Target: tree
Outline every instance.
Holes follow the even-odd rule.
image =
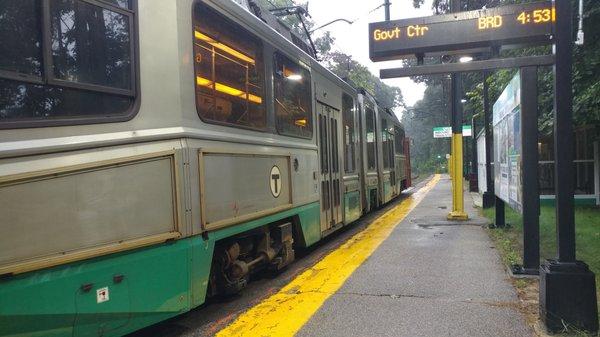
[[[304,8],[308,8],[308,3],[297,3],[292,0],[254,0],[260,7],[269,10],[276,8],[281,8],[292,7],[296,6]],[[302,24],[297,15],[292,14],[280,17],[279,19],[286,25],[295,33],[307,41],[308,36]],[[309,31],[314,27],[314,21],[311,20],[310,17],[304,17],[303,19],[304,23]]]
[[[413,140],[411,152],[411,163],[413,167],[413,171],[419,174],[424,173],[430,173],[437,169],[440,165],[445,165],[446,154],[450,152],[450,144],[448,139],[434,139],[432,134],[434,127],[449,125],[448,105],[444,98],[446,95],[448,86],[447,81],[442,78],[438,78],[427,86],[423,99],[416,103],[414,107],[408,109],[403,113],[401,121],[405,127],[407,136]]]
[[[596,75],[600,67],[600,7],[600,1],[584,0],[584,18],[585,46],[575,46],[574,53],[573,78],[574,102],[573,106],[575,128],[587,125],[600,126],[600,78]],[[404,123],[410,128],[409,136],[415,138],[415,146],[413,150],[413,162],[417,169],[425,167],[437,158],[435,143],[431,143],[431,127],[436,126],[434,122],[415,113],[420,110],[435,112],[440,115],[449,117],[449,110],[434,109],[429,102],[450,99],[445,91],[436,89],[438,79],[431,77],[417,77],[413,79],[428,85],[424,99],[417,103],[413,112],[405,114]],[[541,137],[552,135],[553,130],[553,105],[554,93],[552,68],[544,67],[538,71],[539,105],[539,128]],[[464,122],[469,124],[473,115],[483,111],[483,77],[481,73],[470,73],[462,75],[463,89],[468,102],[464,107]],[[490,100],[493,104],[517,71],[515,68],[491,72],[488,80]],[[462,10],[468,10],[526,2],[522,0],[462,0]],[[515,49],[503,51],[500,57],[514,57],[545,54],[551,53],[551,46]],[[442,14],[449,12],[450,0],[435,0],[431,6],[435,13]],[[424,0],[413,0],[414,6],[418,7],[424,4]],[[439,63],[439,59],[428,58],[426,63]],[[417,119],[413,123],[408,119],[413,117]],[[415,65],[413,60],[405,63]],[[482,120],[478,119],[479,123],[482,127]]]
[[[374,96],[380,106],[392,109],[405,106],[400,88],[387,85],[381,81],[378,77],[372,74],[367,67],[354,60],[350,55],[337,51],[328,53],[326,59],[325,66],[335,74],[341,78],[346,80],[357,88],[362,88]]]
[[[499,4],[508,2],[515,3],[525,2],[527,1],[512,0],[514,1],[490,0],[460,0],[462,10],[468,10],[479,9],[485,6],[489,8],[498,6]],[[443,14],[449,12],[451,8],[451,4],[453,0],[434,0],[432,4],[432,8],[436,14]],[[413,6],[418,9],[424,2],[424,0],[413,0]]]
[[[325,31],[322,35],[314,40],[315,47],[322,64],[339,77],[349,82],[355,87],[364,89],[374,96],[380,105],[383,107],[392,109],[404,106],[404,101],[400,88],[389,86],[384,83],[376,76],[372,74],[366,66],[353,59],[352,56],[340,51],[334,51],[335,39],[331,36],[331,32]],[[265,8],[276,8],[294,6],[299,5],[306,8],[308,4],[298,4],[294,1],[290,0],[256,0],[258,4]],[[307,40],[306,34],[296,14],[281,18],[283,22],[287,25],[298,35]],[[309,30],[316,25],[310,17],[305,17],[304,21]]]
[[[585,42],[584,46],[576,46],[574,50],[573,78],[574,100],[574,118],[575,126],[592,125],[600,125],[600,79],[596,74],[600,68],[600,1],[590,0],[584,0],[584,22]],[[542,135],[550,135],[553,130],[553,74],[550,68],[541,68],[539,74],[540,131]],[[466,110],[477,111],[482,111],[482,88],[481,79],[477,80],[478,74],[467,74],[464,88],[469,101]],[[489,79],[490,101],[495,101],[517,70],[501,70],[493,72]],[[481,8],[485,6],[489,8],[496,6],[527,2],[523,0],[462,0],[463,10],[472,10]],[[549,54],[551,51],[550,47],[538,47],[534,48],[526,48],[504,51],[501,56],[506,57],[515,57],[529,55]],[[446,13],[449,9],[449,0],[437,0],[433,2],[432,7],[436,13]],[[423,4],[424,0],[412,0],[416,8]],[[426,79],[417,79],[426,82]]]
[[[600,79],[597,74],[600,67],[600,2],[593,0],[584,0],[584,21],[585,43],[583,46],[576,46],[574,54],[573,89],[575,94],[574,99],[574,117],[576,125],[592,124],[596,125],[600,124]]]
[[[330,31],[326,31],[323,35],[315,39],[315,47],[317,51],[317,54],[320,55],[322,60],[326,60],[330,53],[333,48],[335,42],[335,38],[332,37]]]

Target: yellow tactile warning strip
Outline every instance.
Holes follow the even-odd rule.
[[[310,318],[322,306],[324,302],[338,290],[355,270],[369,257],[390,234],[393,230],[423,199],[428,192],[438,183],[440,176],[436,174],[426,185],[410,197],[405,199],[401,203],[372,222],[366,229],[354,236],[315,265],[301,274],[278,292],[242,314],[231,324],[218,333],[217,337],[242,336],[262,337],[267,336],[294,336]]]

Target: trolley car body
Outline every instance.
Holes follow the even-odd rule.
[[[239,291],[255,268],[282,269],[294,259],[294,248],[309,246],[397,196],[408,185],[402,126],[393,115],[377,107],[375,100],[339,79],[284,36],[233,1],[201,0],[158,1],[48,0],[13,1],[13,6],[36,28],[30,48],[39,48],[29,66],[40,70],[24,74],[7,55],[0,67],[0,87],[6,95],[0,103],[0,335],[59,336],[120,336],[203,305],[208,295]],[[124,58],[106,57],[105,79],[94,78],[103,71],[82,65],[84,50],[104,37],[119,40],[104,42]],[[76,25],[97,19],[100,12],[106,21],[99,32],[91,23],[83,33]],[[98,63],[95,52],[85,56]],[[106,81],[121,76],[119,83]],[[68,32],[77,36],[70,42]]]

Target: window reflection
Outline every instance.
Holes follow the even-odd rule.
[[[394,130],[395,130],[395,152],[398,154],[404,154],[404,143],[405,133],[403,129],[402,129],[398,126],[396,126]]]
[[[30,127],[32,122],[51,120],[69,120],[123,116],[130,110],[134,99],[131,23],[134,12],[115,7],[130,8],[131,2],[123,0],[89,2],[77,0],[0,0],[0,127]],[[49,47],[42,43],[42,35],[47,26],[51,29],[47,33],[51,41]],[[42,5],[50,7],[49,23],[42,14]],[[45,63],[54,64],[53,69],[44,69]],[[45,55],[50,55],[51,60],[44,60]]]
[[[129,16],[76,0],[54,0],[50,5],[52,21],[52,51],[54,66],[54,75],[59,79],[73,82],[93,84],[124,89],[131,89],[131,62],[130,25]]]
[[[42,42],[40,22],[40,9],[39,2],[35,0],[2,0],[0,3],[0,71],[7,71],[36,76],[42,76]]]
[[[312,132],[311,81],[310,72],[287,57],[279,53],[275,53],[275,72],[274,76],[275,96],[275,111],[278,131],[282,134],[307,138],[312,138]]]
[[[131,8],[131,5],[129,0],[101,0],[103,1],[122,8],[129,9]]]
[[[113,116],[123,114],[131,105],[131,98],[72,89],[23,83],[15,81],[0,79],[0,122],[4,120],[18,119],[36,120],[34,119],[46,120],[55,119],[59,117],[67,117],[71,118],[95,116]]]

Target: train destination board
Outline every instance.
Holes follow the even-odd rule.
[[[556,19],[556,13],[551,1],[539,2],[506,6],[449,14],[374,23],[369,24],[370,59],[374,61],[382,61],[421,54],[467,50],[487,47],[526,44],[539,44],[552,43],[553,35],[553,25]]]

